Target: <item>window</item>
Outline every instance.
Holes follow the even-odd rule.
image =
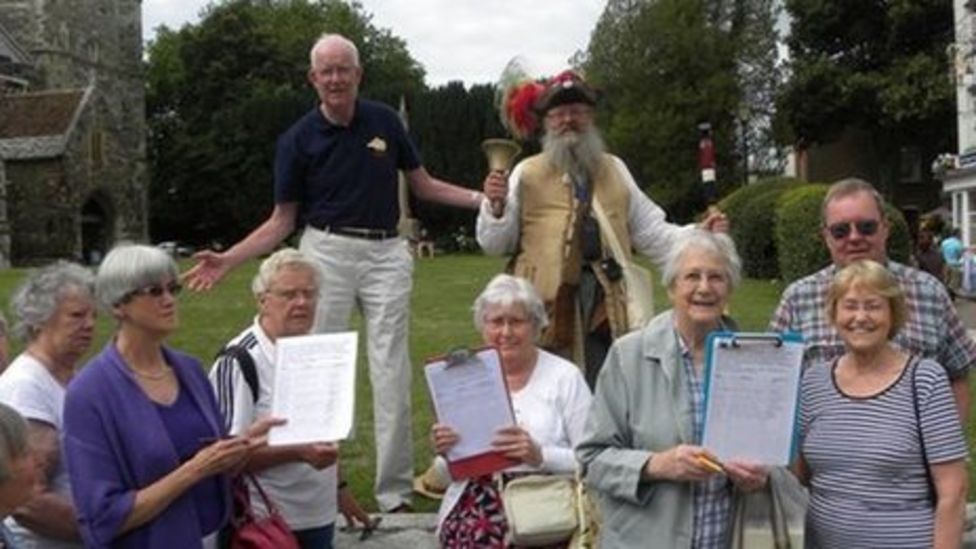
[[[93,170],[98,170],[102,168],[104,164],[103,139],[103,132],[98,129],[94,129],[90,135],[90,156],[91,166]]]
[[[922,183],[921,155],[917,147],[901,147],[899,158],[899,176],[898,178],[901,183]]]

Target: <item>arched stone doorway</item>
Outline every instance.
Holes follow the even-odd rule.
[[[110,198],[104,193],[98,190],[90,195],[83,205],[81,213],[82,259],[87,264],[98,264],[111,246],[113,242],[115,219],[115,214]]]

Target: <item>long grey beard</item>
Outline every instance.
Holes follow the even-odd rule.
[[[605,149],[605,145],[597,129],[593,126],[581,133],[572,132],[561,135],[556,135],[549,132],[545,133],[542,140],[543,152],[554,166],[577,179],[591,180],[598,172]]]

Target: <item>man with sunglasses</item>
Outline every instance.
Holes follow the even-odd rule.
[[[908,315],[905,325],[893,339],[896,345],[913,354],[936,360],[948,371],[960,416],[965,420],[969,397],[967,376],[969,368],[976,360],[976,343],[970,338],[941,282],[923,271],[889,260],[886,247],[889,229],[881,197],[871,184],[859,179],[850,178],[833,183],[824,199],[822,210],[822,237],[830,253],[833,264],[793,283],[786,289],[770,324],[772,331],[792,331],[801,333],[806,341],[805,366],[829,363],[844,353],[843,343],[829,321],[825,307],[828,288],[837,270],[857,260],[872,260],[884,264],[897,279],[905,293]]]

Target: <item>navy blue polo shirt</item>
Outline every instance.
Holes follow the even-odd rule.
[[[348,126],[339,126],[328,121],[317,107],[301,118],[278,139],[275,163],[275,203],[299,202],[300,220],[313,226],[354,227],[396,231],[399,215],[397,184],[397,170],[411,171],[421,166],[420,158],[395,111],[384,104],[358,98],[353,119]]]

